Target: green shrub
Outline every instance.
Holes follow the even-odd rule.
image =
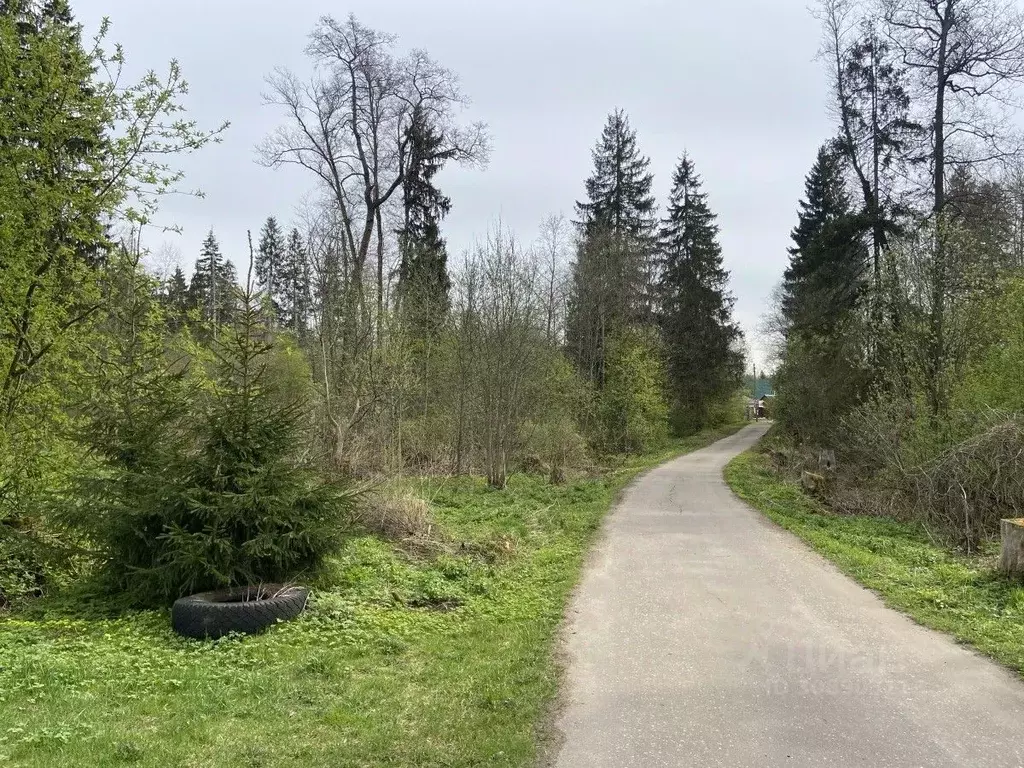
[[[114,368],[132,375],[114,375],[93,420],[99,425],[97,444],[106,459],[103,471],[87,483],[72,519],[100,545],[107,572],[116,586],[143,602],[170,600],[187,593],[230,585],[287,580],[315,565],[338,546],[354,493],[296,460],[295,453],[304,443],[308,388],[301,383],[309,372],[282,348],[263,319],[254,295],[245,295],[233,326],[221,330],[206,375],[197,364],[189,376],[168,366],[156,328],[157,309],[144,305],[136,320],[153,332],[147,347],[133,351],[131,366]],[[138,334],[114,334],[115,339],[140,338]],[[132,398],[117,389],[134,392]]]
[[[615,334],[608,340],[604,387],[601,393],[599,409],[606,449],[612,452],[641,453],[657,447],[667,440],[668,407],[665,390],[665,374],[660,346],[654,332],[648,329],[632,328]]]
[[[535,457],[540,461],[540,466],[533,469],[543,469],[548,472],[552,481],[557,483],[564,482],[566,470],[580,467],[587,462],[588,454],[586,441],[580,433],[573,419],[566,414],[561,414],[537,424],[527,424],[523,430],[526,434],[524,455],[528,458]]]
[[[1024,279],[1015,278],[1008,281],[1001,293],[981,304],[973,318],[977,331],[984,341],[975,352],[954,389],[953,402],[954,408],[967,411],[979,412],[994,408],[1016,411],[1024,411]]]
[[[525,458],[538,457],[554,482],[563,482],[567,470],[585,465],[589,459],[587,442],[580,427],[592,419],[594,388],[582,379],[568,360],[557,350],[549,349],[541,357],[540,374],[531,398],[531,418],[521,426],[520,455]]]
[[[0,429],[0,610],[21,598],[41,594],[54,584],[65,580],[72,571],[77,550],[76,541],[53,525],[49,514],[50,500],[68,487],[71,473],[89,465],[88,458],[59,436],[41,429],[13,435]]]
[[[715,428],[739,422],[743,420],[746,407],[749,398],[745,392],[738,391],[733,393],[727,398],[711,401],[708,405],[706,428]],[[771,408],[772,404],[770,400],[766,403],[767,417],[772,418]]]
[[[2,524],[0,528],[0,611],[15,600],[38,590],[46,570],[45,565],[39,555],[39,551],[30,537],[21,531],[8,524]]]
[[[870,376],[864,360],[863,348],[858,337],[849,335],[828,338],[807,334],[792,334],[788,341],[784,360],[776,376],[778,395],[774,404],[775,416],[785,428],[800,441],[816,444],[828,444],[842,417],[858,404],[868,388]]]

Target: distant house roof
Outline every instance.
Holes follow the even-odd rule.
[[[755,392],[754,390],[755,399],[759,399],[768,396],[774,396],[774,389],[771,381],[763,379],[759,379],[755,381]]]

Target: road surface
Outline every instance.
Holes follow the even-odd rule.
[[[786,767],[863,766],[871,768],[1024,766],[1024,684],[1004,669],[890,609],[788,533],[772,525],[732,495],[720,477],[725,463],[757,440],[767,427],[756,424],[717,444],[664,465],[634,483],[612,515],[570,609],[566,639],[569,663],[563,706],[556,723],[563,742],[553,761],[558,768]]]

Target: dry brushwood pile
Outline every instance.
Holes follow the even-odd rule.
[[[975,433],[935,453],[913,456],[913,451],[896,439],[877,452],[887,452],[887,462],[861,461],[862,455],[850,449],[833,470],[822,466],[818,449],[781,445],[767,449],[779,473],[801,482],[807,491],[823,499],[832,510],[841,514],[883,515],[922,523],[933,536],[968,552],[976,552],[982,543],[999,537],[1000,519],[1024,516],[1024,417],[995,412],[980,420]]]

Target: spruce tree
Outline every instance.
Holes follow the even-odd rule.
[[[450,308],[449,296],[451,284],[447,269],[446,244],[440,234],[440,222],[451,210],[451,200],[437,189],[433,178],[454,155],[454,150],[444,148],[444,138],[420,112],[415,112],[407,133],[409,163],[403,182],[404,224],[399,236],[401,259],[398,278],[398,304],[413,329],[426,334],[434,334]]]
[[[601,137],[593,151],[594,171],[585,183],[587,200],[576,203],[579,246],[572,272],[567,317],[567,341],[569,352],[581,372],[600,387],[603,383],[607,340],[610,334],[631,324],[648,322],[650,318],[651,255],[656,225],[654,213],[655,200],[651,192],[653,177],[649,170],[650,160],[639,153],[636,134],[631,128],[624,112],[617,110],[609,116]]]
[[[231,322],[234,313],[237,285],[236,273],[233,264],[225,259],[221,253],[219,244],[212,229],[205,240],[189,286],[190,308],[199,311],[200,317],[216,331],[221,325]]]
[[[307,248],[298,229],[293,228],[289,235],[280,274],[280,307],[282,324],[293,332],[300,341],[304,340],[307,330],[311,305],[310,268]]]
[[[262,229],[259,243],[255,258],[255,269],[258,282],[265,292],[276,312],[280,312],[281,304],[281,299],[285,294],[286,290],[283,284],[282,274],[285,268],[285,261],[286,257],[284,237],[275,218],[271,216],[266,221]]]
[[[592,153],[594,171],[585,184],[587,200],[576,203],[577,225],[584,236],[599,232],[643,242],[650,239],[656,226],[655,215],[655,199],[652,194],[653,176],[649,170],[650,160],[638,152],[636,132],[631,128],[626,114],[621,110],[616,110],[608,118],[601,137]]]
[[[658,233],[659,269],[658,293],[675,429],[685,434],[708,426],[716,407],[731,397],[741,383],[743,361],[736,348],[741,332],[731,317],[734,300],[728,292],[729,274],[723,267],[715,213],[710,210],[701,180],[688,156],[683,154],[675,171],[667,214]]]
[[[211,588],[286,581],[318,563],[334,550],[344,535],[344,515],[351,507],[355,495],[336,481],[325,478],[298,458],[310,406],[307,388],[283,379],[271,364],[279,349],[260,301],[250,286],[243,291],[235,317],[212,347],[216,362],[211,371],[215,387],[192,421],[198,450],[181,454],[146,519],[140,521],[139,531],[149,545],[134,565],[141,575],[135,587],[143,596],[171,600],[180,595]],[[305,372],[300,383],[309,382]]]
[[[872,23],[867,23],[859,38],[844,52],[841,74],[843,82],[840,104],[840,136],[835,143],[836,151],[845,158],[860,189],[865,232],[870,233],[874,279],[877,286],[881,278],[881,256],[891,235],[900,231],[896,221],[908,211],[897,200],[897,191],[911,161],[912,148],[924,133],[923,127],[911,119],[911,98],[907,83],[907,72],[896,46],[879,34]]]
[[[181,267],[177,266],[172,274],[165,283],[163,291],[163,300],[167,325],[173,331],[177,331],[186,324],[190,302],[188,290],[189,287],[184,273]]]
[[[145,272],[137,254],[117,248],[103,271],[101,286],[104,302],[97,321],[100,330],[82,368],[79,438],[97,460],[76,475],[74,495],[55,509],[63,524],[82,533],[100,551],[110,585],[119,591],[132,589],[140,575],[134,569],[158,543],[161,531],[146,524],[178,452],[191,449],[184,420],[194,408],[196,393],[188,378],[188,355],[174,347],[167,333],[169,318],[158,300],[156,281]]]
[[[863,290],[866,256],[863,240],[863,218],[854,214],[847,191],[842,158],[832,145],[824,145],[819,151],[813,167],[805,182],[805,199],[801,201],[798,223],[791,236],[795,245],[790,250],[790,263],[784,275],[782,308],[784,317],[790,329],[828,334],[838,321],[858,305]]]
[[[154,332],[146,336],[127,334],[117,342],[127,363],[111,366],[115,384],[96,410],[92,437],[106,470],[91,485],[93,492],[75,520],[106,550],[108,576],[140,603],[169,602],[181,595],[212,588],[287,581],[317,564],[335,549],[345,533],[345,518],[357,495],[335,479],[325,477],[300,457],[308,423],[310,382],[308,369],[292,367],[289,375],[274,361],[282,352],[262,302],[250,285],[240,290],[235,314],[212,345],[207,385],[186,400],[180,396],[187,383],[182,371],[168,370],[158,323],[142,326]],[[139,309],[118,309],[118,318],[147,317],[143,294]]]

